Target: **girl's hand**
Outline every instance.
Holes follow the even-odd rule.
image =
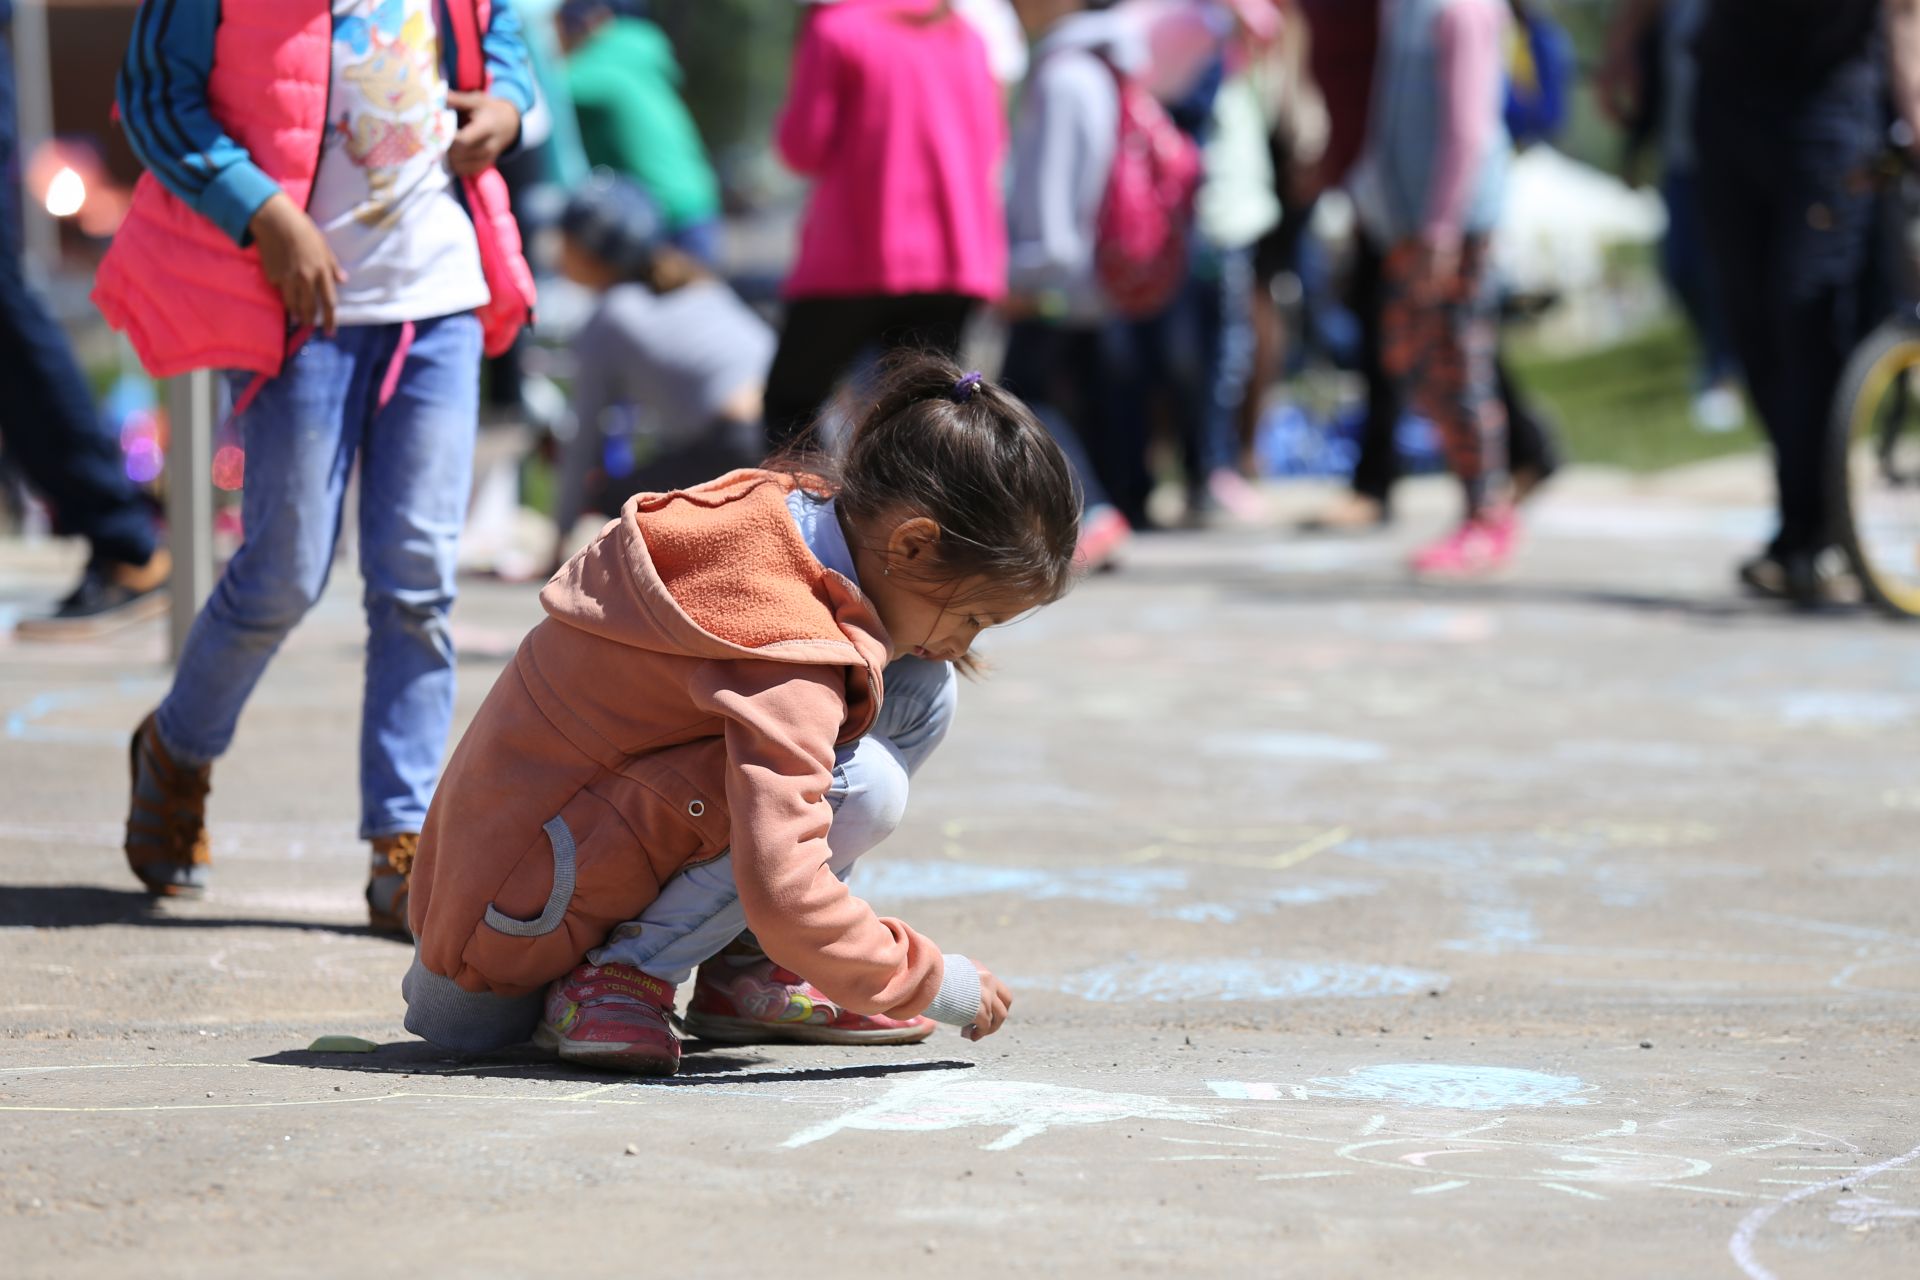
[[[979,971],[981,990],[980,1010],[976,1020],[960,1030],[963,1038],[976,1041],[994,1033],[1005,1023],[1013,998],[1011,991],[983,966]]]
[[[268,281],[279,291],[290,318],[299,326],[318,324],[328,336],[334,335],[337,288],[347,277],[314,221],[283,192],[277,192],[262,205],[249,222],[249,230],[260,250],[262,267]]]
[[[449,148],[448,161],[454,173],[464,177],[477,175],[492,167],[519,134],[521,123],[519,111],[512,103],[475,91],[449,91],[446,103],[462,117],[462,123]]]

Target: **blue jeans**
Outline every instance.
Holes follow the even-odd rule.
[[[341,527],[345,491],[357,459],[361,478],[359,546],[369,632],[361,740],[362,837],[421,829],[451,722],[455,671],[447,617],[454,598],[457,544],[467,508],[477,423],[481,325],[471,313],[420,321],[389,403],[378,405],[380,387],[399,345],[402,325],[345,326],[332,339],[316,332],[263,389],[239,421],[245,446],[244,540],[193,625],[168,694],[157,712],[160,737],[171,752],[188,761],[211,761],[227,751],[244,704],[286,635],[320,597],[328,580]],[[235,374],[236,395],[251,375]]]
[[[839,749],[827,799],[834,812],[828,838],[831,869],[845,881],[858,858],[885,840],[904,818],[910,778],[945,738],[954,713],[957,681],[950,665],[905,656],[884,669],[884,705],[870,733]],[[606,944],[588,953],[591,964],[627,964],[675,985],[686,981],[694,966],[720,952],[746,929],[745,913],[739,902],[730,854],[674,875],[639,919],[616,928]]]

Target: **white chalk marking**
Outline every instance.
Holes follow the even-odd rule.
[[[1504,1127],[1507,1122],[1507,1117],[1498,1117],[1486,1123],[1465,1129],[1451,1131],[1444,1135],[1448,1138],[1463,1138],[1479,1133]]]
[[[1429,1158],[1442,1155],[1465,1154],[1488,1154],[1488,1148],[1466,1148],[1462,1149],[1444,1148],[1439,1150],[1409,1153],[1398,1158],[1404,1162],[1424,1169]]]
[[[1829,1215],[1829,1221],[1858,1228],[1869,1228],[1877,1223],[1909,1221],[1920,1218],[1920,1209],[1908,1207],[1875,1196],[1857,1195],[1840,1202]]]
[[[1605,1200],[1606,1197],[1592,1192],[1579,1189],[1556,1182],[1544,1182],[1539,1185],[1576,1196],[1596,1200]]]
[[[1636,1121],[1626,1120],[1620,1125],[1614,1128],[1580,1136],[1569,1140],[1573,1142],[1620,1136],[1630,1136],[1637,1133],[1638,1126]]]
[[[1357,1131],[1362,1136],[1367,1136],[1379,1131],[1386,1121],[1386,1117],[1381,1114],[1375,1114]]]
[[[1689,1183],[1660,1182],[1649,1184],[1653,1187],[1740,1198],[1766,1198],[1752,1192],[1738,1191]]]
[[[795,1133],[782,1145],[790,1149],[808,1145],[850,1129],[890,1132],[929,1132],[976,1126],[1008,1128],[1008,1132],[981,1149],[1005,1151],[1054,1127],[1138,1119],[1205,1120],[1209,1114],[1196,1108],[1152,1097],[1019,1081],[914,1079],[898,1081],[878,1101]]]
[[[1735,1262],[1751,1280],[1777,1280],[1776,1274],[1761,1264],[1755,1255],[1754,1246],[1759,1232],[1779,1211],[1792,1204],[1827,1190],[1836,1190],[1902,1167],[1920,1159],[1920,1145],[1906,1153],[1857,1171],[1852,1175],[1809,1186],[1788,1194],[1775,1202],[1757,1207],[1744,1218],[1729,1239],[1728,1249]]]
[[[1434,1184],[1430,1184],[1412,1189],[1409,1194],[1422,1195],[1449,1191],[1469,1185],[1465,1180],[1452,1180]]]
[[[1217,1097],[1234,1100],[1260,1100],[1264,1101],[1279,1100],[1281,1086],[1273,1083],[1248,1083],[1232,1081],[1208,1081],[1207,1086]],[[1292,1096],[1305,1097],[1304,1091],[1295,1086],[1295,1092]]]
[[[1277,1144],[1269,1143],[1237,1142],[1208,1138],[1190,1138],[1167,1135],[1160,1135],[1160,1141],[1178,1144],[1245,1148],[1271,1151],[1283,1149]]]
[[[1353,1171],[1312,1171],[1310,1172],[1263,1174],[1256,1177],[1258,1181],[1301,1180],[1353,1176]]]

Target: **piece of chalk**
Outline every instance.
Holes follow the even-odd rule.
[[[376,1043],[359,1037],[348,1035],[324,1035],[315,1039],[308,1047],[308,1052],[353,1053],[372,1053],[379,1047]]]

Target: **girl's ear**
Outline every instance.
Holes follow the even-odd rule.
[[[937,560],[937,548],[941,531],[938,523],[924,516],[914,516],[895,525],[888,538],[887,549],[888,564],[911,574],[926,574]]]

